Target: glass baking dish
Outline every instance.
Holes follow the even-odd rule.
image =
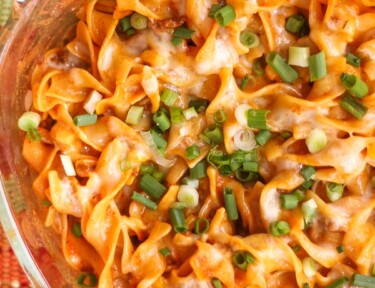
[[[22,156],[22,144],[24,135],[20,132],[17,126],[17,119],[24,112],[30,101],[28,96],[31,73],[34,66],[48,49],[64,41],[68,33],[77,21],[75,15],[82,1],[76,0],[31,0],[29,1],[15,1],[10,21],[0,32],[0,181],[0,213],[1,223],[15,253],[33,286],[38,287],[74,287],[77,273],[67,265],[61,251],[60,239],[52,229],[44,226],[43,219],[43,209],[38,209],[39,203],[33,193],[32,186],[33,173],[27,166]]]

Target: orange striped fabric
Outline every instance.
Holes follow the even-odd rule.
[[[31,287],[27,278],[18,262],[16,257],[7,239],[1,226],[0,227],[0,287],[9,287],[14,288],[23,287]]]

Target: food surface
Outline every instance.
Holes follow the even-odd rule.
[[[61,248],[67,262],[78,272],[77,285],[88,287],[310,287],[375,287],[375,169],[375,9],[373,1],[313,0],[264,1],[260,0],[203,1],[89,0],[77,12],[78,21],[67,44],[48,51],[35,67],[31,80],[32,107],[19,118],[19,128],[26,132],[23,150],[24,159],[36,173],[33,190],[46,216],[45,224],[61,236]]]

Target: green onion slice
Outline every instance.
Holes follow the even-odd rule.
[[[280,196],[281,208],[285,210],[291,210],[295,209],[298,205],[298,203],[299,201],[297,196],[293,194],[281,194]]]
[[[323,129],[316,128],[312,130],[311,130],[306,139],[306,144],[308,149],[310,153],[317,153],[324,149],[326,146],[328,141],[327,138],[326,134]]]
[[[345,286],[349,281],[350,280],[346,277],[341,277],[343,278],[340,278],[336,280],[326,287],[329,288],[341,288]]]
[[[40,124],[41,120],[41,116],[38,113],[30,111],[27,111],[22,114],[18,121],[18,126],[21,130],[26,132],[32,129],[36,129]]]
[[[213,18],[218,22],[220,26],[224,27],[228,25],[233,21],[235,20],[236,16],[236,14],[234,8],[230,5],[226,5],[222,7],[221,6],[218,10],[216,5],[214,9],[215,10],[217,10],[214,12],[209,14],[213,15]],[[212,12],[213,8],[213,6],[211,9]]]
[[[289,55],[288,64],[291,65],[302,67],[307,67],[309,66],[308,59],[310,56],[310,51],[309,47],[300,47],[290,46],[289,49]]]
[[[163,247],[163,248],[159,250],[159,253],[165,257],[169,256],[170,254],[171,256],[171,250],[167,247]]]
[[[325,55],[324,51],[322,51],[318,53],[309,57],[308,60],[309,65],[310,81],[313,82],[318,80],[326,76],[327,72],[325,57]]]
[[[168,88],[165,88],[162,93],[160,97],[161,101],[167,106],[173,106],[173,105],[177,99],[179,95],[177,92]]]
[[[185,219],[184,213],[183,213],[182,209],[172,208],[170,209],[169,210],[169,214],[173,228],[176,233],[185,233],[187,230],[187,225]]]
[[[36,128],[32,128],[27,131],[27,136],[30,141],[32,141],[36,142],[41,140],[41,137],[37,129]]]
[[[192,160],[195,159],[200,155],[200,151],[199,147],[195,144],[192,145],[186,148],[186,156],[188,160]]]
[[[256,136],[255,134],[255,139],[259,146],[264,146],[272,136],[272,133],[268,130],[261,130]]]
[[[201,235],[205,233],[209,230],[209,220],[206,218],[198,218],[195,220],[194,229],[194,233],[198,235]]]
[[[368,94],[369,90],[368,85],[357,76],[346,73],[341,73],[340,78],[341,82],[346,89],[348,91],[355,96],[359,98],[363,98],[364,97]]]
[[[173,37],[171,41],[173,45],[173,46],[177,47],[182,44],[183,40],[182,38],[178,37]]]
[[[224,110],[221,109],[217,111],[214,114],[214,119],[216,124],[219,125],[223,124],[226,120],[226,115],[224,111]]]
[[[123,32],[125,32],[131,28],[131,24],[130,21],[131,15],[129,15],[125,17],[121,19],[120,19],[119,23]]]
[[[206,176],[206,165],[205,161],[202,161],[198,163],[192,168],[190,168],[190,177],[193,179],[198,179],[205,178]]]
[[[347,93],[343,97],[339,103],[340,106],[346,111],[358,119],[362,119],[366,114],[368,110],[368,107],[366,106],[356,98],[352,96]]]
[[[153,198],[157,200],[161,197],[166,190],[167,190],[165,186],[159,183],[159,181],[152,176],[148,174],[144,174],[146,175],[143,175],[139,183],[139,187],[145,192]]]
[[[204,135],[207,136],[210,141],[215,144],[219,144],[223,143],[224,140],[222,132],[218,126],[214,125],[209,127],[204,130]]]
[[[184,119],[182,108],[180,107],[170,107],[170,112],[171,120],[172,124],[178,124],[184,122],[185,118]]]
[[[343,245],[339,245],[336,249],[338,253],[343,253],[344,251],[344,246]]]
[[[215,288],[221,288],[223,287],[221,282],[218,278],[214,278],[212,279],[212,283],[214,287]]]
[[[140,14],[136,12],[131,15],[130,22],[132,27],[137,30],[142,30],[146,28],[147,28],[147,21],[148,21],[147,17]]]
[[[269,228],[270,232],[272,235],[277,237],[283,235],[285,235],[289,234],[290,231],[290,227],[288,222],[284,221],[275,221],[271,223]]]
[[[304,26],[308,25],[307,20],[302,14],[295,14],[290,16],[286,19],[286,21],[285,28],[288,32],[299,35],[301,32],[302,31],[303,33]],[[303,35],[302,35],[300,36],[305,36]]]
[[[310,227],[312,223],[312,221],[316,218],[318,210],[318,207],[314,199],[311,199],[301,204],[301,211],[304,219],[305,225],[306,227]]]
[[[178,27],[173,33],[172,35],[176,37],[184,38],[185,39],[189,39],[194,35],[195,31],[184,27]]]
[[[329,183],[326,183],[326,193],[329,200],[333,202],[338,200],[341,198],[344,191],[344,184],[340,184],[331,182],[327,182]]]
[[[305,166],[299,171],[301,172],[299,172],[302,177],[306,180],[310,180],[316,173],[316,171],[314,167],[312,166]]]
[[[83,287],[93,287],[97,286],[98,282],[98,279],[96,275],[89,273],[81,273],[77,278],[77,284]]]
[[[162,110],[158,110],[153,116],[153,120],[154,122],[162,132],[164,132],[168,130],[170,128],[171,124],[169,119],[166,113]]]
[[[162,149],[162,150],[166,148],[167,146],[167,141],[158,133],[153,129],[152,129],[149,131],[152,137],[152,139],[158,149]]]
[[[246,271],[249,264],[254,264],[254,258],[252,254],[247,251],[236,251],[233,255],[233,263],[234,263],[236,267],[240,268],[242,270]]]
[[[317,267],[316,263],[314,259],[310,257],[305,257],[302,261],[303,270],[305,275],[310,278],[314,276],[315,275],[317,271]]]
[[[235,195],[232,189],[228,187],[224,187],[223,193],[225,206],[227,214],[228,219],[231,220],[237,220],[239,216],[236,202]]]
[[[242,31],[240,34],[240,43],[246,47],[250,49],[259,46],[260,42],[259,36],[257,34],[247,31]]]
[[[372,277],[367,275],[357,274],[358,273],[352,275],[351,282],[352,285],[367,288],[374,288],[375,286],[375,277]]]
[[[196,188],[193,187],[188,185],[181,185],[179,188],[177,195],[177,198],[179,202],[185,203],[187,208],[193,208],[197,206],[199,202],[199,194]]]
[[[198,117],[198,114],[195,108],[194,107],[190,107],[187,109],[183,110],[183,114],[186,120],[188,121],[193,118],[196,117]]]
[[[298,78],[298,74],[296,70],[295,70],[285,62],[285,61],[278,53],[273,51],[269,53],[266,57],[266,61],[272,68],[281,78],[284,82],[289,83],[293,83]]]
[[[141,204],[145,207],[151,210],[157,210],[157,204],[153,201],[149,199],[143,195],[135,191],[132,194],[131,199]]]
[[[144,109],[144,107],[140,106],[131,106],[127,114],[126,120],[125,121],[127,124],[136,125],[141,121]]]
[[[359,67],[361,64],[361,58],[360,58],[357,56],[351,53],[347,53],[346,56],[346,62],[351,65],[355,67]]]
[[[75,223],[71,229],[72,234],[77,238],[81,237],[82,235],[81,224],[77,222],[78,223]]]
[[[76,115],[73,119],[74,124],[79,127],[80,126],[86,126],[94,124],[97,122],[97,115],[95,114],[82,114],[80,115]]]
[[[267,110],[255,109],[249,109],[247,112],[247,123],[250,128],[261,129],[268,129],[266,122],[266,118],[267,114],[271,111]]]

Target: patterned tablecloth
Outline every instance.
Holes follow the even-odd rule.
[[[16,257],[13,252],[0,224],[0,287],[9,287],[13,288],[22,287],[30,287],[28,280],[18,262]]]

